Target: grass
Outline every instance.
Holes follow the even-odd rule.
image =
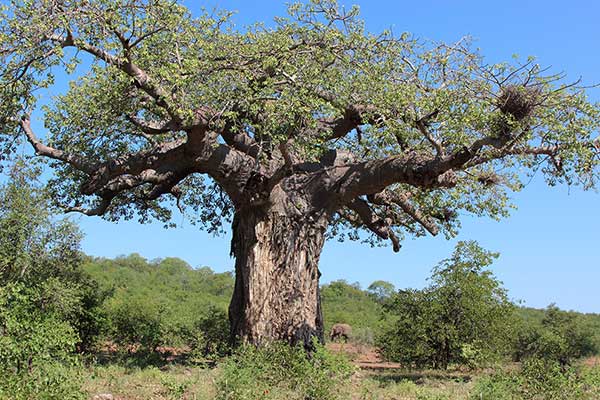
[[[175,399],[190,400],[204,400],[213,399],[216,394],[215,382],[221,372],[219,368],[209,369],[198,367],[188,367],[177,365],[164,367],[128,368],[121,366],[109,365],[88,367],[85,372],[84,381],[84,390],[90,399],[99,394],[106,393],[112,394],[115,400],[171,400]],[[416,373],[367,373],[359,370],[354,376],[350,385],[346,390],[352,393],[351,400],[420,400],[467,399],[472,383],[470,379],[450,374],[430,374],[424,373],[420,376]]]
[[[180,364],[162,364],[158,366],[148,365],[139,367],[134,364],[90,364],[83,372],[84,390],[88,398],[93,399],[97,394],[108,393],[113,395],[114,400],[203,400],[214,399],[217,395],[216,383],[223,377],[224,370],[222,366],[210,368]],[[377,371],[358,370],[353,376],[350,382],[340,389],[345,398],[352,400],[468,400],[477,384],[482,378],[486,377],[489,371],[469,373],[458,371],[445,372],[435,371],[419,371],[399,370]],[[600,369],[595,362],[588,361],[581,364],[582,377],[585,381],[586,399],[600,399]],[[507,371],[514,370],[515,365],[506,366]],[[280,396],[272,396],[268,398],[279,400]],[[290,396],[283,396],[281,400],[289,400]]]
[[[411,371],[395,371],[390,372],[366,373],[362,372],[363,376],[358,378],[359,382],[355,395],[355,399],[366,400],[393,400],[418,400],[467,399],[473,385],[473,377],[459,373],[445,373],[426,371],[415,372]]]
[[[215,397],[214,379],[218,373],[218,369],[207,369],[199,367],[187,367],[179,365],[168,366],[160,368],[150,366],[143,368],[130,368],[114,365],[96,366],[88,367],[85,372],[83,389],[90,399],[99,394],[108,393],[112,394],[115,400],[170,400],[174,399],[197,400],[209,400]]]

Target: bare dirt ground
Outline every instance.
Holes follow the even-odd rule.
[[[342,352],[348,354],[352,360],[354,364],[362,369],[367,370],[379,371],[400,369],[401,365],[398,363],[387,362],[383,361],[378,353],[376,348],[367,346],[350,343],[328,343],[327,348],[334,352]]]
[[[593,367],[600,366],[600,356],[596,356],[598,357],[590,357],[584,360],[583,364],[587,366]]]

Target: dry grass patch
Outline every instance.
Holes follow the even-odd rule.
[[[112,394],[114,400],[171,400],[175,399],[190,400],[206,400],[215,398],[214,378],[218,371],[196,367],[170,366],[161,369],[154,367],[128,369],[124,367],[111,365],[111,366],[98,366],[88,369],[84,378],[83,388],[91,400],[96,395],[104,393]]]

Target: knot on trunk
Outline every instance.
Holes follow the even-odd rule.
[[[264,204],[268,201],[269,195],[269,190],[267,190],[268,181],[267,177],[259,173],[252,173],[246,182],[244,186],[244,196],[247,203],[254,206]]]

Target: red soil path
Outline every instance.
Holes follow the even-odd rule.
[[[378,353],[376,348],[350,343],[328,343],[326,347],[331,351],[340,353],[341,352],[345,353],[350,356],[354,364],[362,369],[371,370],[381,370],[400,369],[401,365],[398,363],[387,362],[383,361]]]

